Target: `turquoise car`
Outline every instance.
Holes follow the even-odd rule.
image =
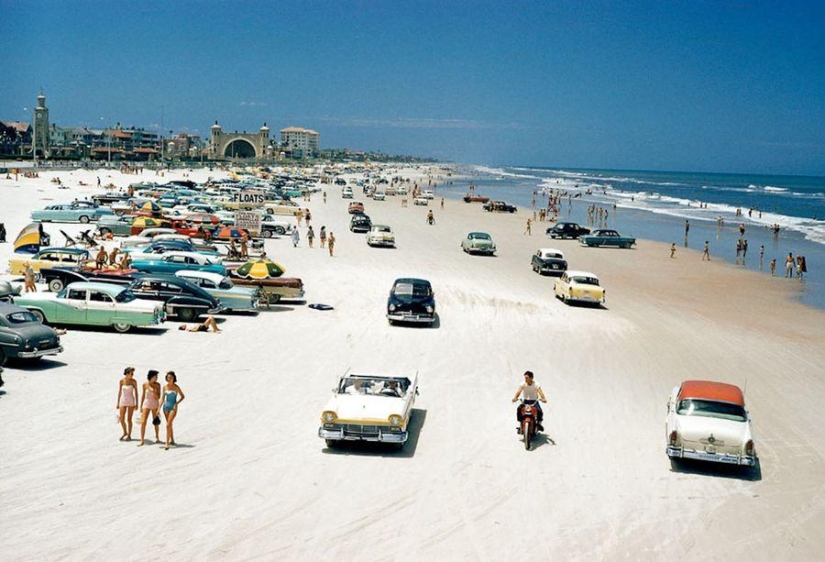
[[[102,215],[112,215],[113,213],[110,209],[98,207],[92,203],[87,201],[77,201],[67,204],[54,204],[48,206],[44,209],[30,212],[32,220],[42,222],[77,222],[85,224],[91,221],[97,221]]]
[[[194,271],[201,271],[215,273],[225,277],[227,273],[226,267],[221,264],[212,263],[206,255],[187,252],[169,252],[155,257],[151,257],[136,259],[132,262],[131,268],[135,269],[142,272],[168,274],[172,275],[179,271],[185,270]]]
[[[130,291],[122,286],[107,283],[77,282],[69,285],[57,294],[49,292],[27,293],[14,299],[15,305],[26,308],[43,323],[94,326],[110,326],[120,333],[129,331],[132,327],[155,326],[165,321],[164,304],[160,302],[137,299]]]
[[[217,299],[224,309],[234,311],[253,311],[258,308],[260,292],[256,289],[235,286],[229,278],[218,274],[201,271],[178,271],[176,275],[200,287]]]

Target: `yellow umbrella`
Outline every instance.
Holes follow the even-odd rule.
[[[236,273],[239,276],[254,279],[265,279],[275,277],[279,277],[285,273],[285,268],[279,264],[267,259],[257,259],[248,261],[237,268]]]

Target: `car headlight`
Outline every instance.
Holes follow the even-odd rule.
[[[334,422],[337,418],[337,416],[335,412],[330,411],[326,411],[322,414],[322,418],[324,422],[329,423]]]
[[[426,309],[427,312],[431,314],[434,310],[433,306],[427,306]]]
[[[389,421],[391,425],[396,426],[400,426],[402,421],[402,417],[400,415],[394,414],[389,416]]]
[[[388,306],[390,312],[392,312],[396,310],[396,306],[394,304],[390,304],[389,307]]]

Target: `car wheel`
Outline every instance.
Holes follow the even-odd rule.
[[[273,232],[270,230],[265,230],[261,233],[264,238],[270,238],[273,236]]]
[[[185,322],[189,322],[193,321],[197,318],[198,314],[196,310],[192,308],[182,308],[177,310],[177,315],[179,319]]]
[[[131,328],[131,326],[129,323],[121,322],[117,322],[112,325],[115,330],[120,333],[124,333],[128,332]]]
[[[79,221],[80,223],[85,224],[89,223],[89,217],[84,215],[83,215],[79,217]]]
[[[326,439],[325,441],[327,448],[332,449],[337,448],[338,444],[337,440],[330,439]]]
[[[2,347],[0,347],[0,367],[4,366],[6,362],[7,358],[7,357],[6,353]]]
[[[42,324],[47,324],[46,318],[42,312],[38,310],[31,310],[32,315]]]
[[[64,287],[64,284],[62,280],[58,278],[56,278],[49,281],[48,286],[49,290],[55,293],[59,293]]]
[[[286,233],[285,229],[281,226],[275,226],[274,229],[275,233],[279,235],[283,235]]]

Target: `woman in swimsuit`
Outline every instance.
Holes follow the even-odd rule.
[[[161,386],[157,381],[158,375],[158,371],[154,370],[149,370],[147,377],[148,381],[142,385],[142,393],[140,407],[142,413],[141,426],[141,437],[139,446],[143,446],[146,426],[148,420],[158,416],[159,402],[159,397],[161,393]],[[154,426],[156,438],[156,443],[159,442],[159,424]]]
[[[132,418],[137,402],[137,382],[133,377],[134,371],[134,367],[127,367],[124,371],[124,376],[120,381],[116,408],[119,410],[119,420],[122,427],[123,433],[120,440],[131,441]]]
[[[185,395],[177,384],[177,379],[174,371],[169,371],[166,376],[166,380],[167,384],[163,387],[163,401],[162,408],[166,421],[166,443],[165,450],[168,450],[170,445],[175,445],[173,427],[173,422],[177,414],[178,405],[185,399]]]

